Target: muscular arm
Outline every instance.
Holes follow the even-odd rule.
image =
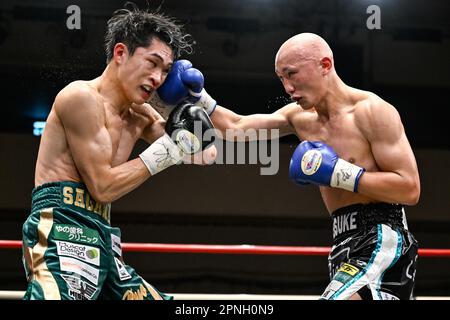
[[[55,108],[62,122],[73,159],[78,171],[91,194],[97,201],[105,203],[114,201],[142,184],[150,175],[142,160],[138,158],[113,167],[113,153],[111,137],[106,127],[104,110],[86,88],[66,93],[58,97],[55,102]]]
[[[258,139],[271,139],[290,134],[294,134],[295,132],[289,121],[289,114],[293,111],[294,105],[288,105],[271,114],[256,114],[245,116],[239,115],[230,110],[220,106],[217,106],[215,110],[211,115],[211,119],[216,129],[220,131],[225,140],[248,141]],[[279,136],[275,135],[271,135],[269,130],[267,137],[263,137],[259,134],[258,129],[279,129]],[[256,135],[252,136],[246,135],[245,131],[249,129],[256,129]]]
[[[420,195],[420,183],[417,165],[413,152],[408,141],[399,115],[395,108],[383,101],[378,101],[370,106],[356,111],[355,118],[357,124],[370,142],[373,155],[380,171],[378,172],[366,172],[361,176],[358,187],[358,192],[381,201],[413,205],[417,203]]]

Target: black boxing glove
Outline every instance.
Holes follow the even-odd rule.
[[[208,115],[203,108],[187,102],[178,106],[172,111],[167,120],[165,128],[166,133],[151,145],[139,155],[149,171],[153,175],[175,164],[181,163],[185,155],[192,155],[211,146],[215,138],[214,132],[210,132],[212,138],[208,140],[203,139],[207,130],[213,130],[214,127]]]
[[[185,154],[192,154],[206,149],[214,142],[215,138],[214,132],[211,132],[207,135],[204,134],[209,130],[214,130],[214,127],[206,111],[201,107],[188,102],[185,102],[174,109],[169,116],[165,128],[167,133],[177,144]],[[210,134],[211,138],[207,139],[204,138]]]

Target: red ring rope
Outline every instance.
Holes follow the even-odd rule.
[[[122,247],[124,251],[133,252],[152,252],[175,253],[196,253],[219,254],[250,254],[273,255],[304,255],[325,256],[329,254],[331,247],[325,247],[291,246],[275,246],[253,245],[216,245],[194,244],[173,244],[151,243],[122,243]],[[440,249],[420,248],[418,254],[422,257],[450,257],[450,249]],[[14,240],[0,240],[0,249],[18,249],[22,247],[22,242]]]

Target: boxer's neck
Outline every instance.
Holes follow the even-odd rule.
[[[102,97],[115,109],[116,109],[118,113],[122,113],[123,111],[128,110],[132,103],[129,100],[124,93],[123,89],[117,76],[117,71],[115,67],[110,64],[105,68],[103,73],[99,78],[95,79],[97,88]]]
[[[345,84],[339,77],[335,72],[331,74],[327,82],[327,90],[325,94],[319,103],[315,107],[315,109],[319,115],[319,116],[328,118],[333,115],[341,112],[342,108],[349,105],[349,101],[352,100],[351,96],[350,87]]]

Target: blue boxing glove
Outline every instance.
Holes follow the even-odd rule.
[[[174,107],[183,102],[190,102],[205,109],[209,116],[214,110],[217,102],[204,90],[204,79],[203,75],[199,70],[192,67],[192,63],[187,60],[178,60],[173,65],[164,82],[157,90],[150,99],[149,102],[166,120]]]
[[[311,183],[316,185],[329,186],[337,188],[341,188],[353,192],[357,192],[357,188],[360,177],[365,169],[339,158],[332,148],[326,144],[321,142],[316,142],[304,141],[298,145],[292,156],[289,169],[289,175],[294,182],[302,185]]]

